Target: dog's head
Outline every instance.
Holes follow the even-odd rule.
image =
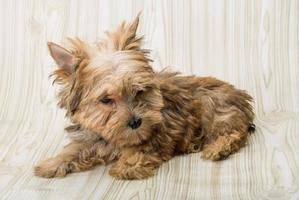
[[[115,32],[107,33],[107,38],[104,39],[92,46],[78,39],[70,39],[72,50],[68,50],[54,43],[48,43],[49,48],[51,55],[56,62],[59,68],[54,72],[55,81],[63,86],[59,95],[60,101],[60,106],[67,109],[67,116],[75,123],[81,125],[84,129],[98,133],[107,141],[120,146],[128,146],[137,145],[149,139],[157,126],[161,123],[162,117],[160,112],[163,106],[163,101],[159,87],[159,83],[149,63],[148,52],[141,48],[142,38],[135,35],[138,24],[139,16],[131,23],[123,23]]]

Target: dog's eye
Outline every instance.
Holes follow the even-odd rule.
[[[139,96],[143,94],[145,92],[142,90],[140,90],[136,92],[136,96]]]
[[[104,98],[99,101],[102,103],[108,105],[108,104],[112,104],[113,102],[113,100],[109,98]]]

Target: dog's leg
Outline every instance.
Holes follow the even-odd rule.
[[[115,152],[114,154],[115,149],[108,144],[102,142],[92,143],[94,144],[72,142],[63,149],[61,153],[54,157],[43,161],[34,167],[34,171],[35,175],[48,178],[57,177],[63,177],[67,174],[73,172],[78,172],[90,169],[96,165],[100,164],[104,164],[113,160],[116,156]]]
[[[236,131],[232,131],[232,133],[225,135],[220,135],[212,142],[211,142],[203,147],[202,158],[211,160],[215,161],[224,159],[228,157],[231,154],[239,150],[245,144],[247,136],[247,133],[245,132]]]
[[[141,152],[127,151],[122,153],[122,155],[118,161],[112,166],[109,172],[109,174],[119,179],[143,179],[154,175],[157,169],[162,162],[162,161],[158,155],[159,154],[146,154]]]

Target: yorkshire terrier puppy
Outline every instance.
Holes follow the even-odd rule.
[[[48,43],[50,53],[59,68],[54,72],[55,82],[61,85],[61,89],[58,95],[60,107],[66,109],[66,115],[72,123],[66,130],[69,136],[70,142],[57,156],[41,162],[34,169],[35,175],[48,178],[57,177],[62,177],[69,173],[88,170],[97,165],[113,163],[109,172],[113,176],[119,179],[141,179],[153,176],[160,165],[177,155],[198,152],[202,151],[202,158],[215,161],[224,159],[241,148],[245,144],[250,131],[254,128],[253,121],[254,115],[251,103],[252,97],[243,90],[236,89],[232,85],[210,77],[185,76],[165,70],[157,73],[153,71],[148,50],[142,49],[142,38],[136,35],[139,18],[138,16],[132,23],[123,23],[113,32],[108,32],[106,38],[91,45],[77,39],[69,39],[71,46],[70,50],[53,43]]]

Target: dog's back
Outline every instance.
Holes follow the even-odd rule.
[[[181,124],[177,123],[174,129],[182,131],[182,139],[180,139],[179,151],[188,152],[195,152],[206,149],[213,149],[218,148],[217,153],[211,153],[212,150],[206,153],[204,152],[203,157],[209,159],[216,160],[224,158],[244,145],[248,134],[248,130],[253,126],[252,123],[254,117],[253,110],[251,105],[252,97],[242,90],[237,89],[233,86],[217,79],[209,77],[183,76],[177,73],[162,71],[156,75],[161,79],[161,90],[167,109],[163,112],[165,117],[172,121],[181,121],[182,127],[176,127]],[[174,127],[173,123],[168,127]],[[224,148],[219,148],[224,145]]]

